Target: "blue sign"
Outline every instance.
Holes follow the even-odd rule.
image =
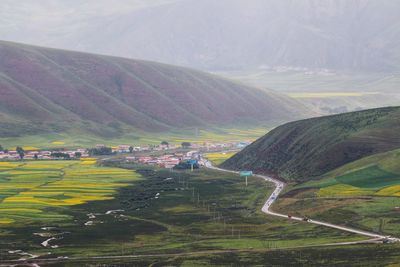
[[[241,171],[240,174],[241,178],[242,177],[252,176],[253,174],[253,172],[251,171]]]

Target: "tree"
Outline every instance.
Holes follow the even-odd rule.
[[[51,156],[55,158],[65,158],[63,159],[68,160],[70,159],[70,155],[66,153],[60,152],[53,152],[52,154],[51,152]]]
[[[131,146],[129,148],[129,152],[132,153],[133,153],[134,148]]]
[[[16,150],[21,160],[24,158],[25,154],[25,152],[23,148],[19,146],[18,147],[17,145]]]
[[[190,148],[191,147],[191,143],[189,142],[182,142],[181,146],[183,147],[181,148]]]
[[[3,151],[4,150],[1,144],[0,145],[0,151]]]
[[[34,159],[37,160],[38,158],[38,154],[36,152],[34,155]]]
[[[74,154],[75,158],[80,158],[82,155],[82,153],[80,152],[75,152]]]
[[[112,149],[111,147],[102,147],[98,148],[93,148],[89,149],[89,154],[93,156],[94,155],[111,155],[113,154]]]
[[[169,143],[167,141],[163,141],[162,140],[161,145],[169,146]]]

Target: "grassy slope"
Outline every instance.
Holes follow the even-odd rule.
[[[388,152],[374,155],[345,165],[332,171],[321,177],[321,180],[315,181],[311,181],[301,184],[292,186],[279,200],[275,209],[287,212],[291,212],[295,214],[306,214],[312,217],[368,230],[378,232],[399,236],[400,232],[398,227],[400,207],[400,150],[396,150]]]
[[[256,125],[290,120],[308,113],[303,106],[285,96],[252,88],[209,74],[189,69],[150,62],[66,51],[5,42],[0,42],[0,104],[0,137],[14,137],[20,135],[31,135],[68,132],[72,129],[80,134],[93,135],[110,138],[117,137],[133,131],[152,132],[170,131],[177,128],[204,127],[236,125]]]
[[[223,164],[225,167],[237,169],[245,168],[261,172],[277,174],[281,177],[289,180],[304,181],[316,178],[345,164],[367,156],[392,150],[400,147],[400,137],[398,133],[400,129],[400,107],[391,107],[343,114],[300,121],[287,124],[277,128],[255,142]]]
[[[321,197],[345,197],[368,196],[400,196],[400,150],[396,150],[388,152],[374,155],[345,165],[330,172],[322,176],[320,180],[307,182],[294,187],[293,189],[316,189],[317,195]]]

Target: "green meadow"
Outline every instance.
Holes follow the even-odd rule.
[[[320,179],[296,185],[292,185],[279,200],[276,209],[301,215],[307,215],[314,218],[380,233],[399,236],[400,234],[400,228],[398,227],[400,211],[400,150],[395,150],[385,153],[377,154],[351,163],[343,166],[326,174]]]
[[[400,150],[395,150],[389,152],[370,156],[343,166],[323,176],[321,180],[308,182],[300,185],[294,188],[318,188],[318,195],[322,197],[331,196],[353,196],[360,195],[369,196],[373,195],[386,196],[400,196]]]

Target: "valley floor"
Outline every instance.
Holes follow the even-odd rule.
[[[26,164],[4,167],[1,171],[1,186],[19,188],[12,196],[3,195],[0,204],[4,220],[0,228],[0,253],[2,261],[38,256],[37,262],[40,258],[68,257],[73,258],[124,255],[182,254],[181,259],[187,264],[191,258],[200,263],[203,261],[191,252],[214,251],[217,255],[204,256],[204,262],[222,259],[227,255],[234,253],[238,262],[243,261],[239,258],[255,253],[262,258],[265,253],[281,257],[273,251],[291,251],[286,249],[361,240],[363,237],[317,226],[265,216],[260,209],[273,187],[260,179],[251,179],[248,187],[245,187],[244,180],[237,175],[208,170],[200,170],[193,172],[172,172],[120,162],[105,162],[102,167],[75,161],[40,162],[40,166]],[[101,192],[106,187],[97,181],[113,176],[113,184],[107,185],[109,192]],[[24,175],[31,176],[32,180],[44,179],[43,183],[25,183],[20,179]],[[35,171],[45,172],[45,168],[49,174],[47,179],[32,176]],[[82,189],[81,184],[91,185]],[[40,192],[47,192],[46,197]]]

